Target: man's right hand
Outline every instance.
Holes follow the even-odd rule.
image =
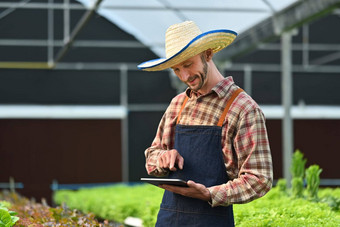
[[[172,150],[168,150],[158,157],[159,168],[160,167],[166,169],[168,168],[171,171],[176,171],[177,169],[175,166],[176,163],[179,168],[179,169],[183,169],[184,161],[183,157],[179,154],[177,150],[173,149]]]

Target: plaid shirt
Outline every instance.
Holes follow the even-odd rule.
[[[224,156],[226,171],[230,180],[224,184],[210,187],[207,189],[210,191],[212,199],[211,206],[225,206],[236,203],[244,203],[249,202],[266,194],[271,189],[273,176],[272,169],[272,162],[264,115],[255,101],[244,92],[241,92],[230,107],[222,127],[222,148]],[[173,149],[175,129],[178,114],[186,95],[190,96],[181,114],[180,124],[185,125],[217,125],[217,124],[229,98],[239,87],[234,84],[232,77],[227,77],[216,85],[208,94],[199,96],[194,92],[189,89],[173,98],[162,118],[159,125],[156,136],[151,146],[145,150],[146,162],[146,168],[149,175],[162,176],[166,175],[168,170],[160,168],[157,161],[158,156],[167,150]]]

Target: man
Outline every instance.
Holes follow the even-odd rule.
[[[189,21],[170,26],[166,33],[166,58],[148,61],[138,65],[141,70],[154,71],[171,68],[181,81],[186,83],[188,87],[186,91],[174,97],[161,120],[153,144],[145,150],[146,162],[146,167],[148,174],[156,176],[163,176],[167,175],[171,178],[181,178],[187,181],[188,187],[180,187],[168,185],[161,185],[165,190],[157,221],[156,226],[234,226],[232,204],[249,202],[262,196],[269,191],[272,185],[272,163],[264,116],[258,105],[241,89],[234,84],[232,77],[224,78],[215,65],[212,59],[214,53],[228,46],[236,37],[236,33],[229,30],[216,30],[202,33],[193,21]]]

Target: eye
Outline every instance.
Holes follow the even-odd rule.
[[[188,63],[183,66],[186,68],[187,68],[191,66],[192,64],[193,63]]]
[[[180,70],[177,68],[172,68],[172,70],[176,73]]]

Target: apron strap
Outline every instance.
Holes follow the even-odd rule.
[[[231,105],[235,99],[238,95],[240,93],[244,90],[240,88],[234,92],[228,101],[224,110],[221,116],[217,125],[218,126],[222,127],[224,121],[227,113],[228,112]]]
[[[179,122],[182,111],[184,109],[185,105],[188,100],[188,96],[186,96],[184,100],[180,110],[178,114],[178,116],[176,124],[180,123]]]
[[[240,88],[234,92],[231,97],[228,101],[224,110],[221,116],[217,125],[218,126],[222,127],[222,125],[226,116],[227,112],[228,112],[231,105],[235,99],[238,95],[240,93],[244,90]],[[178,116],[176,124],[178,124],[179,123],[181,114],[185,106],[187,101],[188,101],[188,96],[186,96],[184,100],[180,110],[178,114]]]

